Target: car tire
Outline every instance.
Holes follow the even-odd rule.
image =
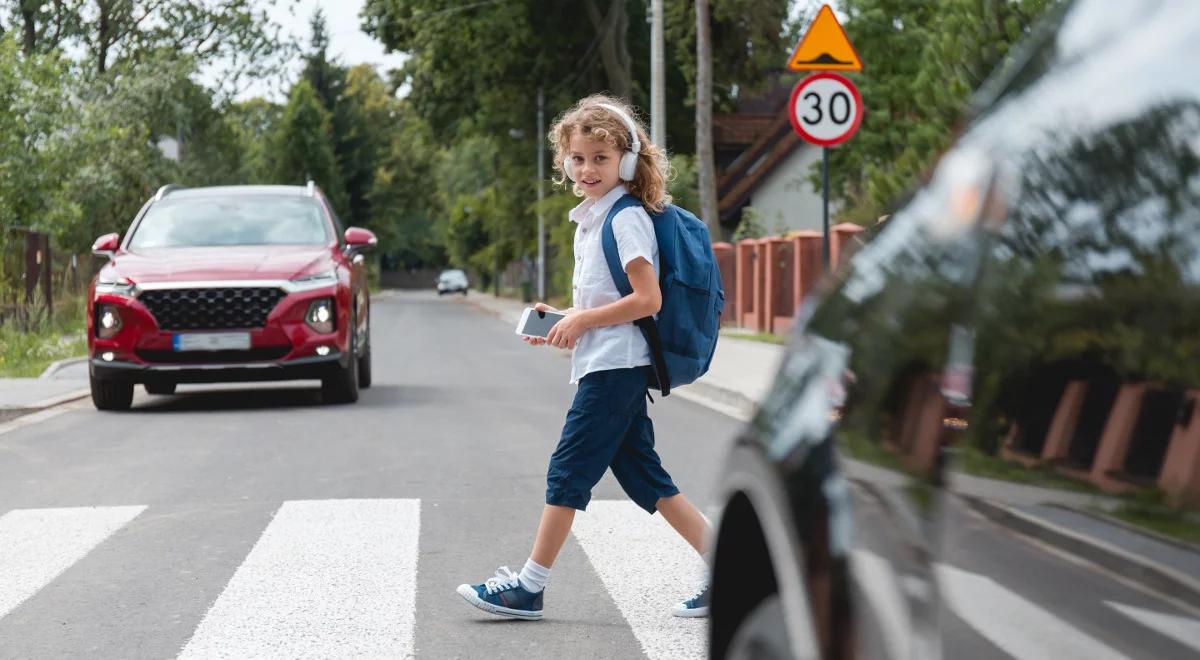
[[[129,382],[100,380],[90,376],[91,398],[96,409],[107,411],[122,411],[129,410],[132,404],[134,385]]]
[[[173,382],[146,382],[144,387],[148,394],[157,395],[173,395],[176,390],[177,384]]]
[[[323,378],[321,387],[322,401],[329,404],[338,404],[353,403],[358,400],[359,394],[358,360],[355,354],[356,340],[356,334],[353,329],[356,325],[355,317],[352,311],[349,334],[348,361],[346,367],[336,367],[335,372]]]
[[[787,639],[785,620],[781,601],[777,595],[772,595],[760,603],[740,624],[731,641],[726,656],[729,660],[793,660]]]
[[[463,291],[462,289],[462,294],[465,298],[467,296],[468,292],[465,288]]]
[[[368,319],[365,349],[362,356],[358,358],[357,375],[359,389],[365,389],[370,388],[372,381],[372,376],[371,337],[369,307],[368,309]]]

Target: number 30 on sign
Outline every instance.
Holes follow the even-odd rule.
[[[834,73],[822,72],[810,76],[798,83],[791,94],[789,118],[796,133],[806,141],[815,145],[826,147],[834,146],[846,141],[857,131],[861,123],[864,109],[861,97],[853,83],[844,77]]]

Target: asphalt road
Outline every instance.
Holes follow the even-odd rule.
[[[553,572],[546,598],[546,620],[534,624],[493,619],[467,606],[453,591],[460,582],[480,582],[502,564],[517,570],[526,557],[542,503],[545,468],[573,393],[565,353],[525,346],[505,323],[455,298],[439,299],[431,293],[405,293],[373,302],[374,384],[354,406],[322,406],[314,384],[182,387],[176,397],[139,394],[130,413],[99,413],[85,401],[56,417],[0,436],[0,567],[0,658],[294,657],[298,655],[447,658],[662,658],[702,656],[703,622],[672,619],[665,609],[698,586],[695,561],[658,519],[631,509],[611,475],[601,483]],[[939,576],[950,589],[944,618],[947,657],[1190,658],[1200,651],[1171,635],[1188,635],[1196,616],[1105,573],[1059,556],[953,506]],[[660,455],[682,489],[704,510],[714,515],[714,487],[737,422],[678,396],[653,405]],[[895,546],[882,513],[869,497],[858,497],[856,563],[865,579],[863,614],[893,627],[904,625],[884,587],[909,584],[902,568],[885,559]]]

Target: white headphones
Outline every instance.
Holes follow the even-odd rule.
[[[629,129],[631,136],[630,149],[623,154],[619,163],[618,174],[622,181],[632,181],[636,173],[637,163],[640,146],[636,125],[630,117],[618,107],[610,104],[597,104],[610,111],[622,119]],[[575,181],[571,160],[569,156],[563,161],[563,171],[571,181]]]

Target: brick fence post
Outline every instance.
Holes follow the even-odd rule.
[[[839,266],[847,260],[855,252],[860,235],[866,230],[862,226],[851,223],[840,223],[831,228],[831,254],[830,259],[831,269]]]
[[[725,293],[725,305],[721,318],[721,325],[737,323],[737,275],[735,247],[731,243],[723,242],[717,242],[712,246],[721,276],[722,289]]]

